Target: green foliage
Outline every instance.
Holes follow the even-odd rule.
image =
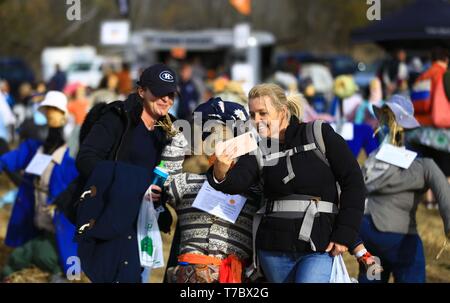
[[[251,17],[245,17],[237,13],[231,6],[228,0],[173,0],[169,1],[153,0],[132,0],[130,16],[133,29],[149,28],[158,29],[192,30],[207,28],[232,28],[237,22],[250,21],[254,29],[270,31],[276,35],[280,47],[326,51],[344,51],[349,49],[349,34],[352,29],[367,24],[366,13],[368,6],[365,0],[253,0]],[[2,42],[0,46],[0,56],[19,56],[30,62],[36,71],[40,71],[40,55],[44,47],[50,46],[98,44],[101,20],[119,18],[116,1],[106,0],[81,0],[81,21],[68,21],[66,17],[67,1],[59,0],[0,0],[0,28],[2,28]],[[412,0],[382,0],[382,16],[402,6]]]

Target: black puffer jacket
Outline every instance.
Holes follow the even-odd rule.
[[[356,240],[363,214],[365,195],[365,187],[360,167],[343,138],[334,132],[330,126],[324,123],[321,128],[326,149],[326,156],[330,164],[329,168],[313,151],[298,153],[291,157],[295,178],[285,185],[281,180],[288,175],[286,162],[286,158],[280,158],[278,164],[274,166],[263,167],[264,189],[265,198],[275,199],[292,194],[301,194],[321,197],[321,200],[338,204],[339,200],[336,184],[338,182],[342,191],[340,197],[340,209],[337,215],[322,213],[314,221],[311,238],[315,245],[317,250],[323,252],[331,241],[348,246],[352,246]],[[298,239],[302,219],[291,219],[264,217],[259,227],[256,239],[256,245],[258,249],[284,251],[309,252],[311,249],[309,243]],[[240,158],[236,164],[228,173],[225,180],[219,184],[214,181],[211,168],[208,172],[208,182],[216,189],[231,194],[244,193],[249,186],[258,182],[259,172],[255,156],[247,155]],[[294,147],[308,144],[305,123],[299,123],[298,118],[292,117],[285,134],[285,144],[280,146],[280,150],[286,150]]]
[[[132,136],[134,129],[138,126],[143,109],[142,100],[137,94],[134,93],[129,95],[125,101],[115,101],[109,108],[94,125],[82,143],[78,154],[76,164],[81,176],[87,179],[98,162],[102,160],[115,160],[130,163],[130,152]],[[161,128],[155,128],[157,139],[157,148],[161,150],[166,145],[170,143],[170,139],[165,134]]]
[[[80,149],[77,156],[76,165],[80,175],[55,199],[54,203],[65,215],[75,225],[76,217],[76,207],[79,197],[83,193],[86,182],[97,164],[101,161],[107,160],[118,161],[130,164],[134,164],[130,151],[133,132],[140,122],[140,118],[143,108],[141,98],[135,93],[130,95],[125,101],[116,101],[97,109],[93,108],[89,113],[81,128],[80,135]],[[162,151],[163,147],[170,143],[170,140],[161,128],[156,128],[155,131],[156,142],[155,147],[158,151]],[[161,219],[165,218],[165,214],[159,218]],[[176,119],[171,116],[172,122]],[[157,164],[160,159],[156,159]]]

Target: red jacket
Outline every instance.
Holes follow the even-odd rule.
[[[430,97],[429,102],[423,103],[414,103],[415,117],[419,122],[420,124],[425,126],[429,125],[433,125],[431,113],[432,109],[432,101],[435,97],[437,84],[442,80],[444,75],[446,71],[445,67],[437,63],[433,63],[431,67],[427,71],[420,75],[416,82],[429,79],[431,80],[431,93]]]

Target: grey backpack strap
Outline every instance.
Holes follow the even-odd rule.
[[[313,129],[314,137],[318,145],[321,152],[325,155],[326,153],[326,149],[322,134],[322,127],[323,121],[321,120],[317,120],[313,122]]]
[[[313,122],[313,133],[315,141],[317,144],[320,151],[319,153],[316,153],[322,161],[323,161],[330,167],[329,161],[326,157],[326,148],[324,142],[322,131],[322,125],[324,121],[320,120],[317,120]],[[336,186],[338,193],[338,198],[339,196],[340,198],[341,190],[340,186],[338,182],[336,182]]]
[[[262,207],[255,213],[253,217],[252,228],[252,247],[253,253],[251,266],[247,267],[245,275],[251,280],[255,280],[263,276],[260,266],[257,253],[256,246],[256,235],[260,224],[263,218],[266,211],[266,207],[265,205]]]
[[[322,120],[318,120],[311,122],[307,123],[306,127],[306,131],[307,139],[309,143],[316,143],[319,149],[315,149],[314,152],[327,166],[330,166],[328,159],[326,157],[326,149],[323,138],[322,131],[322,127],[323,121]]]
[[[245,274],[247,278],[254,281],[262,277],[263,277],[262,271],[259,264],[258,259],[256,248],[256,235],[260,224],[265,213],[265,211],[264,186],[263,172],[264,164],[264,159],[262,150],[259,147],[256,152],[256,158],[258,167],[259,175],[259,185],[261,192],[261,205],[258,206],[258,211],[254,214],[252,224],[252,248],[253,252],[252,261],[251,265],[246,269]]]
[[[256,151],[256,159],[258,167],[259,179],[259,185],[260,185],[262,189],[264,185],[263,173],[264,161],[263,152],[259,147]]]

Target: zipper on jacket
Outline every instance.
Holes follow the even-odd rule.
[[[120,109],[125,112],[126,123],[126,127],[125,130],[122,135],[118,146],[116,149],[114,159],[114,161],[116,161],[118,160],[118,156],[120,152],[124,139],[124,138],[128,132],[130,127],[130,123],[128,115],[128,112],[124,109]]]

